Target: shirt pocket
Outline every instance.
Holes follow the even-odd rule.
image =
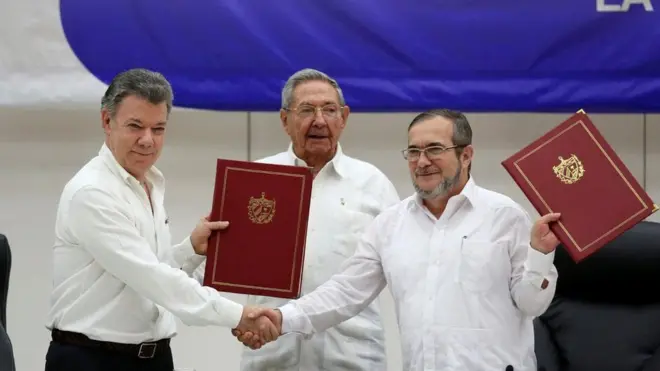
[[[482,293],[488,291],[492,287],[494,279],[492,263],[493,250],[497,248],[496,243],[486,240],[477,240],[463,239],[461,243],[459,274],[459,284],[465,289],[472,292]]]

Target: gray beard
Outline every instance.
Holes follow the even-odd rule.
[[[462,165],[460,161],[454,177],[450,178],[444,178],[443,176],[443,180],[434,190],[427,191],[420,189],[413,179],[413,186],[416,192],[422,199],[426,200],[433,199],[441,197],[446,197],[454,186],[459,182],[460,175],[462,170]]]

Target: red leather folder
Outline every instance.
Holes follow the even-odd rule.
[[[657,207],[594,125],[585,112],[580,111],[501,163],[532,204],[541,215],[553,212],[561,213],[560,221],[551,224],[551,229],[575,262],[579,262],[597,251],[609,242],[656,211]]]
[[[214,221],[229,221],[229,228],[215,233],[210,237],[203,284],[219,291],[255,295],[295,299],[300,295],[313,176],[310,168],[232,160],[218,159],[214,195],[210,219]]]

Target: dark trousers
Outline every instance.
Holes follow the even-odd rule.
[[[169,348],[158,351],[153,358],[147,359],[140,358],[135,355],[116,352],[111,350],[75,345],[60,343],[55,341],[51,341],[46,357],[46,362],[45,371],[174,371],[172,354]]]

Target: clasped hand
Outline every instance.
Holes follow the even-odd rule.
[[[232,334],[242,343],[246,346],[252,349],[259,349],[266,343],[277,340],[281,333],[281,328],[282,318],[281,314],[278,310],[270,308],[250,307],[245,307],[241,320],[238,326],[232,330]]]

